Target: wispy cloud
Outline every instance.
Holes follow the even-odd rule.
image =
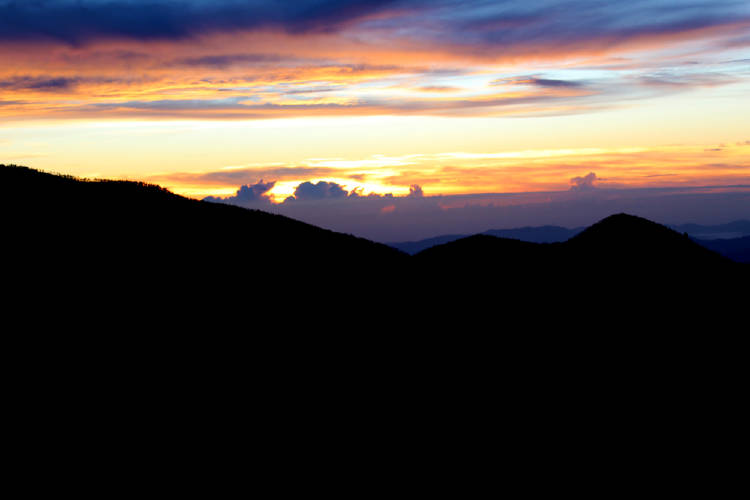
[[[370,0],[351,2],[336,0],[300,0],[282,5],[272,1],[241,2],[234,0],[219,0],[215,1],[189,0],[178,2],[153,0],[144,4],[127,0],[112,0],[105,2],[97,0],[71,0],[28,2],[18,2],[14,0],[3,0],[0,4],[0,40],[56,40],[71,44],[82,44],[104,39],[134,39],[139,40],[184,39],[208,34],[270,28],[278,28],[295,33],[339,29],[350,21],[376,12],[395,2],[387,0]]]
[[[590,172],[590,173],[584,176],[580,176],[572,178],[570,182],[571,185],[570,189],[573,191],[587,191],[595,188],[595,183],[598,179],[594,172]]]
[[[637,0],[620,4],[579,0],[513,2],[398,0],[306,0],[281,4],[268,0],[242,2],[233,0],[135,3],[125,0],[71,0],[32,2],[0,0],[0,55],[5,63],[0,71],[4,119],[157,118],[255,119],[326,115],[551,116],[596,111],[632,100],[736,83],[750,79],[740,57],[732,59],[726,52],[730,40],[735,47],[750,26],[750,7],[747,2],[698,0],[685,6],[668,0]]]
[[[392,194],[396,196],[428,194],[497,193],[562,191],[586,191],[594,188],[609,189],[750,184],[750,150],[742,143],[712,148],[701,146],[678,146],[610,149],[594,148],[559,150],[536,150],[494,153],[466,153],[414,154],[399,156],[378,156],[356,160],[330,159],[309,159],[297,165],[261,165],[229,168],[203,173],[175,173],[150,177],[149,181],[161,183],[179,192],[212,195],[236,191],[238,185],[253,185],[264,179],[278,182],[268,193],[276,203],[290,196],[296,196],[296,188],[304,183],[310,192]]]

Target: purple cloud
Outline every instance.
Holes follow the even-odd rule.
[[[204,201],[242,205],[257,204],[265,204],[270,203],[270,199],[267,194],[275,185],[275,181],[266,183],[261,180],[257,183],[252,185],[247,185],[241,186],[234,196],[221,198],[211,196],[204,198]]]
[[[594,172],[591,172],[585,176],[572,178],[570,181],[571,187],[570,186],[571,191],[584,191],[591,190],[595,188],[595,181],[599,180]]]
[[[412,184],[409,188],[409,193],[408,197],[416,198],[420,198],[424,197],[423,189],[419,185],[415,184]]]

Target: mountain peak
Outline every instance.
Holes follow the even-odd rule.
[[[671,237],[678,236],[683,237],[679,233],[667,227],[644,218],[624,213],[619,213],[607,217],[594,224],[577,235],[571,240],[583,240],[593,238],[602,239],[600,238],[617,240],[648,239],[656,237]]]
[[[692,241],[686,234],[679,233],[665,226],[641,217],[620,213],[602,219],[568,241],[569,250],[590,262],[612,265],[624,269],[650,269],[684,271],[691,267],[720,264],[726,259]]]

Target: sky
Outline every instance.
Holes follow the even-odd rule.
[[[124,178],[160,184],[179,194],[279,212],[326,227],[380,240],[407,239],[446,233],[552,223],[571,226],[590,223],[609,210],[624,210],[670,223],[727,221],[750,216],[750,6],[746,0],[494,0],[312,0],[290,1],[254,0],[0,0],[0,162],[91,178]]]

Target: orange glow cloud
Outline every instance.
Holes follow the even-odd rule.
[[[52,119],[145,118],[265,119],[304,116],[423,115],[462,116],[525,116],[578,113],[614,105],[627,85],[627,94],[646,97],[677,91],[679,86],[723,85],[743,80],[739,75],[707,74],[645,75],[639,79],[622,76],[620,82],[608,77],[604,86],[589,80],[575,84],[551,77],[529,78],[529,72],[605,67],[615,76],[610,63],[619,58],[639,61],[640,68],[647,68],[649,59],[664,61],[675,55],[663,52],[690,43],[719,44],[750,28],[750,22],[739,20],[733,23],[658,32],[648,31],[624,38],[604,33],[565,42],[543,38],[509,46],[465,45],[447,36],[441,41],[374,31],[370,37],[347,31],[347,22],[338,31],[297,34],[273,29],[258,29],[248,32],[216,33],[186,40],[116,41],[104,39],[91,44],[69,45],[54,43],[0,43],[0,117],[6,120]],[[400,15],[396,12],[363,17],[358,23]],[[509,88],[502,92],[491,83],[505,79]],[[426,95],[415,97],[414,89]],[[559,87],[544,82],[561,82]]]
[[[596,172],[596,187],[604,188],[683,187],[741,185],[750,185],[750,144],[735,144],[709,148],[702,146],[674,146],[658,148],[633,148],[611,149],[593,148],[572,150],[526,151],[489,154],[473,153],[415,154],[398,157],[378,157],[356,161],[332,160],[309,160],[300,165],[249,166],[195,174],[182,173],[153,176],[147,180],[162,184],[177,192],[195,196],[232,194],[240,185],[255,183],[262,179],[280,181],[277,185],[284,192],[269,192],[277,201],[281,201],[292,192],[297,184],[310,180],[334,181],[349,189],[362,188],[364,193],[379,193],[408,194],[410,185],[419,184],[427,194],[513,193],[569,190],[571,178]]]

